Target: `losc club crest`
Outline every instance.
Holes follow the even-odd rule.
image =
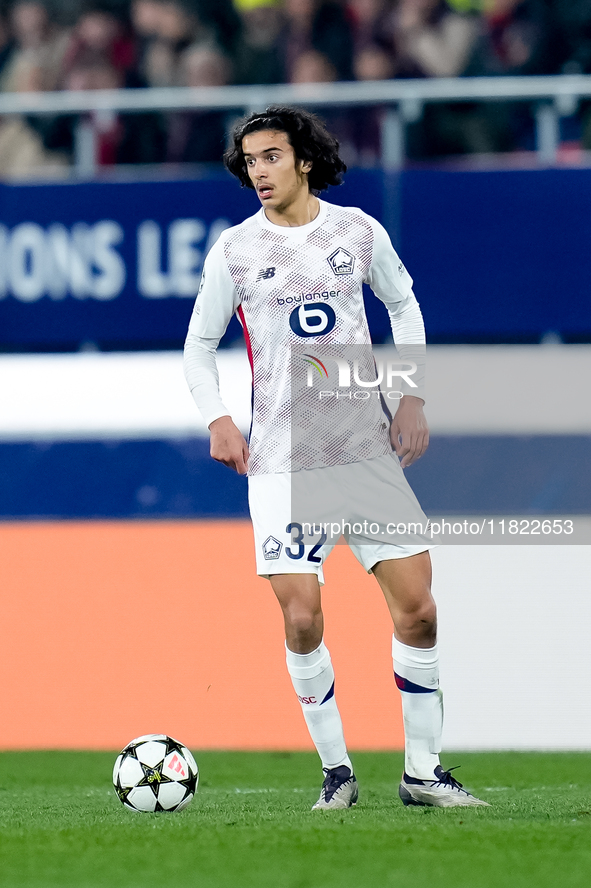
[[[267,560],[278,560],[282,549],[282,543],[271,535],[265,541],[262,546],[264,559]]]
[[[355,262],[355,257],[343,248],[338,248],[327,259],[335,275],[339,276],[346,275],[350,275],[353,273]]]

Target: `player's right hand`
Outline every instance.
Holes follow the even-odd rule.
[[[249,455],[248,445],[244,437],[229,415],[214,420],[209,427],[211,435],[210,442],[210,453],[213,458],[241,474],[246,474]]]

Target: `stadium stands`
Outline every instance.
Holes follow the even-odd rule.
[[[0,93],[17,94],[51,90],[79,91],[130,88],[221,87],[225,85],[320,84],[351,81],[410,81],[460,77],[583,74],[591,72],[588,31],[591,27],[591,4],[585,0],[313,0],[191,0],[72,0],[58,4],[52,0],[2,0],[0,7]],[[222,109],[178,110],[127,114],[110,111],[94,116],[97,165],[138,164],[220,163],[229,117]],[[528,102],[486,103],[464,101],[429,104],[408,117],[406,153],[411,160],[428,160],[445,156],[527,151],[533,149],[535,109]],[[0,176],[64,175],[76,154],[76,119],[58,114],[51,116],[5,116],[0,123]],[[374,105],[360,110],[328,109],[324,112],[341,142],[345,159],[352,165],[374,166],[383,152],[381,126],[384,109]],[[591,146],[588,101],[562,111],[561,140],[571,153]]]

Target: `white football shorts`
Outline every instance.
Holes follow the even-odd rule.
[[[362,566],[369,573],[378,561],[403,558],[434,548],[437,544],[432,535],[430,525],[405,477],[397,456],[393,453],[351,464],[280,473],[249,476],[249,506],[254,529],[257,574],[267,578],[273,574],[315,573],[323,585],[323,563],[342,536]]]

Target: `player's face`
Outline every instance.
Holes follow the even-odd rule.
[[[303,192],[308,193],[307,173],[311,170],[311,164],[297,159],[285,132],[265,130],[246,135],[243,139],[242,146],[248,174],[264,207],[280,211],[295,201]]]

